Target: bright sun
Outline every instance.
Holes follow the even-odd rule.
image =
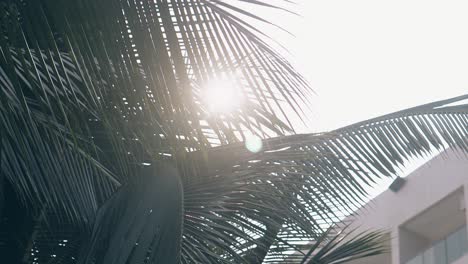
[[[202,97],[201,99],[208,112],[212,114],[228,114],[240,109],[245,100],[244,94],[234,78],[217,78],[209,81],[202,89],[201,93]],[[261,151],[263,147],[262,138],[247,132],[244,144],[245,144],[246,149],[253,153],[256,153]]]
[[[241,90],[234,79],[230,78],[217,78],[211,80],[203,87],[202,94],[202,100],[204,104],[207,108],[210,113],[227,114],[232,112],[240,108],[243,103],[243,95]]]

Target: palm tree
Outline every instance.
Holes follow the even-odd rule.
[[[101,0],[60,1],[56,0],[2,0],[0,4],[0,126],[1,139],[0,204],[2,261],[34,263],[256,263],[288,261],[299,263],[337,263],[384,252],[381,233],[371,232],[348,238],[349,232],[335,229],[334,224],[366,202],[368,188],[376,185],[378,177],[392,177],[405,161],[449,146],[467,152],[468,105],[455,103],[468,99],[467,95],[409,109],[356,124],[327,133],[295,135],[290,115],[302,118],[311,89],[298,72],[269,45],[270,41],[255,27],[259,23],[268,23],[245,7],[263,6],[280,9],[264,0]],[[207,91],[226,91],[226,85],[232,86],[233,96],[240,98],[234,108],[227,112],[211,111]],[[245,148],[250,139],[257,145],[253,152]]]

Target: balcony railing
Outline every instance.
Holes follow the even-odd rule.
[[[421,253],[406,263],[407,264],[450,264],[452,263],[461,257],[468,251],[468,247],[467,232],[466,226],[464,226],[448,236],[444,239],[437,242],[430,248]]]

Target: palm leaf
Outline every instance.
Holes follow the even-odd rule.
[[[316,241],[318,249],[323,243],[323,236],[328,235],[327,230],[367,201],[366,191],[378,183],[378,177],[395,175],[397,165],[412,157],[432,151],[431,147],[440,149],[446,146],[457,147],[466,152],[467,130],[451,131],[445,120],[458,120],[450,126],[466,127],[468,113],[466,104],[455,106],[443,106],[449,103],[462,102],[466,96],[425,105],[363,122],[325,134],[295,135],[264,140],[264,150],[256,154],[250,153],[240,144],[229,145],[213,149],[207,153],[193,153],[197,165],[202,175],[183,175],[182,180],[184,188],[184,222],[181,255],[182,263],[221,263],[226,262],[249,263],[274,262],[293,258],[284,252],[292,251],[300,252],[305,241]],[[376,233],[351,239],[340,247],[331,240],[333,246],[324,254],[314,255],[314,259],[329,263],[339,263],[340,250],[357,247],[354,253],[342,258],[363,257],[381,252]],[[420,128],[421,123],[409,124],[416,117],[437,120],[441,112],[444,116],[443,123],[425,122],[432,127]],[[398,137],[398,141],[390,141],[384,144],[379,140]],[[399,127],[391,133],[381,134],[392,126]],[[340,234],[336,234],[335,241],[341,241]],[[349,146],[340,142],[352,142]],[[417,128],[411,130],[401,126]],[[423,141],[431,136],[431,141]]]
[[[301,76],[269,46],[267,38],[253,26],[242,19],[246,17],[262,22],[261,18],[237,6],[236,2],[197,0],[121,1],[115,0],[95,1],[89,0],[56,2],[51,0],[18,1],[0,5],[1,29],[4,33],[0,40],[0,121],[2,171],[24,202],[29,201],[37,211],[51,211],[55,217],[72,222],[90,232],[90,245],[105,245],[83,249],[84,261],[145,261],[147,251],[150,258],[165,258],[152,243],[157,238],[170,236],[155,231],[154,226],[143,221],[150,220],[169,226],[177,234],[171,242],[171,261],[191,262],[267,262],[287,258],[285,252],[299,250],[299,244],[320,239],[329,227],[366,202],[367,188],[376,185],[378,177],[395,175],[397,168],[410,158],[447,146],[467,151],[467,105],[444,106],[468,98],[465,96],[422,106],[363,122],[328,133],[284,136],[292,128],[288,119],[290,112],[302,116],[301,106],[310,90]],[[184,198],[184,217],[174,217],[172,223],[161,214],[145,215],[146,210],[159,208],[162,194],[172,195],[162,188],[152,194],[150,185],[164,178],[157,171],[142,177],[141,163],[174,163],[182,182]],[[234,79],[232,84],[246,100],[242,108],[225,115],[211,115],[203,102],[203,91],[212,81]],[[242,144],[247,130],[264,138],[264,151],[255,154],[249,153]],[[131,222],[131,206],[136,206],[141,219]],[[241,1],[251,5],[272,6],[264,1]],[[127,233],[133,238],[123,243],[117,235]],[[143,188],[141,197],[136,193]],[[180,210],[176,205],[171,212]],[[105,228],[111,222],[116,225]]]
[[[205,173],[200,182],[185,184],[186,200],[186,225],[194,225],[199,230],[187,244],[192,240],[203,241],[208,229],[218,229],[218,232],[229,232],[231,237],[241,233],[244,244],[234,246],[242,253],[242,247],[248,247],[262,240],[254,237],[263,237],[272,229],[267,226],[278,227],[276,238],[269,241],[268,249],[274,251],[296,251],[295,245],[314,240],[330,226],[358,208],[368,201],[367,190],[378,184],[379,177],[388,177],[396,175],[397,168],[412,157],[423,156],[432,151],[450,146],[466,153],[468,110],[468,104],[443,106],[450,103],[463,102],[467,95],[413,108],[353,125],[324,134],[295,135],[264,140],[264,151],[255,154],[248,152],[243,145],[231,145],[212,149],[207,155],[200,155],[201,165],[205,161]],[[218,228],[216,218],[225,219],[224,224]],[[267,257],[263,261],[277,261],[277,257]],[[201,224],[214,221],[213,225],[206,226]],[[233,223],[236,217],[241,219]]]
[[[84,218],[89,222],[98,207],[120,184],[125,183],[134,176],[134,166],[146,159],[161,159],[171,154],[184,164],[183,152],[200,150],[211,146],[241,141],[244,131],[249,130],[262,136],[279,135],[291,130],[285,112],[288,107],[300,112],[298,103],[310,90],[301,76],[267,44],[261,34],[238,17],[240,11],[235,5],[217,1],[198,0],[148,1],[62,1],[58,4],[53,0],[25,1],[20,0],[1,4],[2,25],[0,69],[2,123],[2,166],[24,200],[34,199],[42,207],[52,208],[79,222]],[[234,85],[246,100],[244,107],[227,116],[209,114],[202,102],[202,91],[206,85],[223,76],[234,76]],[[251,13],[243,12],[243,16],[260,19]],[[67,174],[67,189],[63,189],[64,178]]]
[[[180,259],[180,248],[182,217],[182,203],[183,195],[177,171],[169,166],[160,164],[142,167],[140,176],[136,183],[127,185],[118,190],[100,209],[97,215],[93,232],[81,258],[82,263],[177,263]]]
[[[331,264],[346,263],[353,260],[378,255],[389,252],[389,248],[384,245],[388,240],[388,234],[376,231],[372,232],[367,232],[356,234],[352,232],[344,233],[345,229],[332,236],[330,235],[330,231],[334,228],[330,228],[317,242],[316,240],[302,259],[301,264]]]

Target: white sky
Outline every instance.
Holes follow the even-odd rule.
[[[290,31],[294,37],[279,30],[264,29],[266,33],[286,47],[291,54],[287,56],[310,83],[317,95],[312,98],[312,111],[308,127],[299,128],[298,132],[317,132],[330,130],[377,116],[422,104],[468,93],[468,1],[455,0],[393,0],[389,1],[369,0],[297,0],[297,5],[285,5],[302,16],[286,15],[282,12],[265,11],[266,19]],[[409,162],[399,174],[405,176],[429,159],[421,158]],[[391,181],[385,179],[372,194],[376,195],[388,187]],[[284,4],[284,0],[271,0],[272,4]]]
[[[297,0],[297,5],[287,5],[303,17],[269,11],[267,19],[288,29],[295,37],[289,36],[277,30],[269,33],[275,39],[279,40],[292,54],[291,59],[310,82],[312,87],[317,94],[313,99],[313,109],[309,126],[298,132],[322,131],[336,128],[373,117],[429,102],[468,93],[468,1],[436,0],[395,0],[389,1],[367,0]],[[281,0],[272,0],[273,4]]]

